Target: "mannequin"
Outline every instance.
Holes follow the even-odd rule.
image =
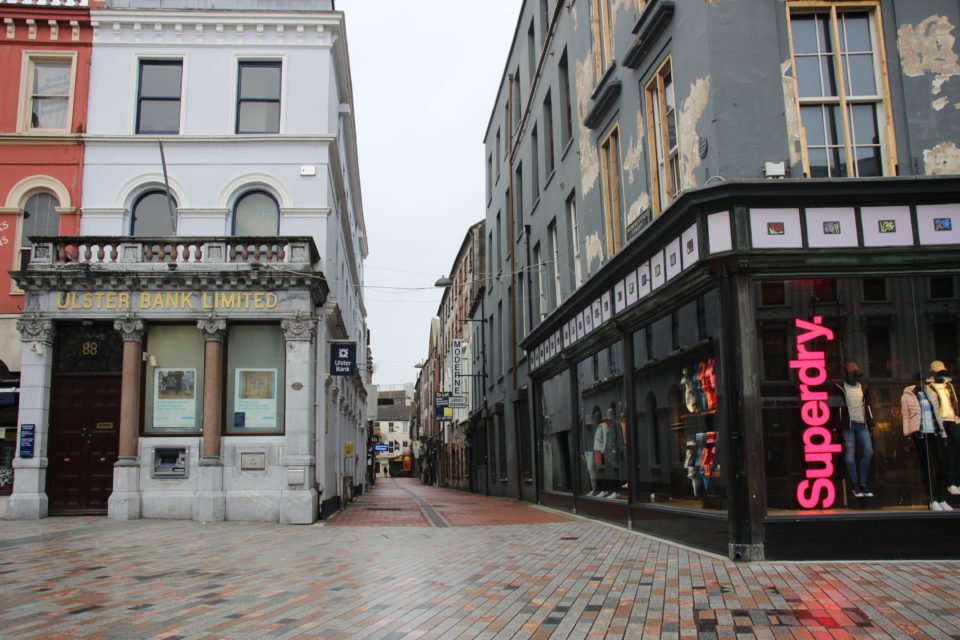
[[[599,494],[597,480],[597,456],[595,455],[594,444],[596,436],[596,427],[602,418],[602,414],[599,406],[595,406],[592,413],[592,422],[588,422],[584,427],[583,438],[583,457],[586,465],[587,473],[590,487],[589,496],[596,496]]]
[[[922,377],[918,372],[917,377],[919,384],[906,385],[901,396],[901,406],[903,430],[904,435],[911,438],[919,458],[921,475],[929,500],[930,509],[936,511],[953,511],[945,501],[946,489],[946,476],[943,472],[943,456],[946,434],[940,427]]]
[[[603,416],[598,406],[594,408],[594,417],[598,419],[593,444],[594,457],[597,469],[597,497],[613,497],[618,492],[610,490],[610,483],[607,477],[613,472],[613,468],[618,462],[616,458],[615,436],[612,418],[599,419]],[[607,410],[609,415],[612,410]]]
[[[951,378],[946,375],[947,371],[943,361],[933,360],[929,368],[929,376],[926,381],[927,394],[932,405],[935,419],[939,422],[948,441],[945,463],[945,474],[948,485],[947,489],[950,494],[960,495],[960,458],[958,458],[958,448],[960,448],[960,403]]]
[[[842,395],[842,400],[839,411],[839,427],[843,439],[844,457],[854,497],[874,497],[867,481],[874,453],[871,432],[873,425],[873,417],[869,402],[869,390],[860,383],[862,375],[856,362],[846,362],[843,381],[836,385]],[[858,465],[856,459],[857,447],[860,451],[860,460]]]
[[[685,406],[690,413],[696,413],[697,409],[697,396],[694,388],[694,384],[688,372],[687,368],[683,368],[679,386],[683,389],[684,395],[684,402]]]

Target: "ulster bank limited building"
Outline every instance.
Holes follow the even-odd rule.
[[[26,295],[19,329],[23,340],[20,415],[20,441],[8,517],[33,519],[44,515],[106,512],[117,518],[147,517],[210,520],[267,520],[305,524],[317,520],[315,401],[324,391],[317,381],[318,314],[328,294],[325,278],[314,268],[319,256],[311,238],[69,238],[35,239],[29,264],[13,276]]]

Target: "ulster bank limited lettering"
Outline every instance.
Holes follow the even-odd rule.
[[[275,309],[278,305],[278,298],[275,293],[246,291],[240,292],[161,292],[146,291],[142,292],[57,292],[57,309],[63,311],[203,311],[216,309],[242,311]]]

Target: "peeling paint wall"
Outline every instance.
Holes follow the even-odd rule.
[[[691,85],[689,95],[683,102],[678,115],[678,148],[681,171],[680,182],[680,189],[686,189],[697,185],[695,171],[701,164],[701,159],[699,155],[699,137],[697,133],[697,125],[708,104],[710,93],[710,75],[696,79]]]
[[[599,232],[586,236],[585,241],[585,254],[587,270],[587,276],[591,275],[597,271],[604,263],[604,246],[601,240]]]
[[[641,166],[643,155],[643,146],[645,127],[645,123],[642,110],[638,109],[636,113],[636,136],[631,136],[630,140],[623,159],[623,169],[626,174],[627,184],[633,184],[636,179],[636,175]]]
[[[788,139],[789,163],[791,167],[799,165],[802,161],[801,152],[801,127],[796,107],[797,100],[796,83],[793,72],[791,59],[787,59],[781,65],[781,80],[783,89],[784,109]]]
[[[937,96],[942,92],[944,83],[951,78],[960,74],[960,61],[957,54],[954,50],[955,38],[952,34],[954,27],[946,16],[933,15],[916,25],[905,24],[900,26],[898,32],[898,47],[903,71],[907,76],[916,77],[933,74],[931,82],[931,94]],[[949,104],[949,96],[944,96],[933,100],[932,107],[939,111]]]
[[[640,216],[640,214],[645,210],[650,208],[651,201],[648,192],[642,192],[637,199],[634,200],[629,209],[626,216],[626,224],[628,225]]]
[[[582,123],[586,115],[589,98],[593,91],[595,80],[595,66],[591,51],[584,58],[577,61],[575,72],[576,90],[578,98],[578,108],[579,146],[578,152],[581,171],[580,179],[581,187],[581,193],[584,195],[591,191],[596,185],[599,172],[599,157],[595,148],[590,129]]]
[[[954,142],[943,142],[931,148],[923,151],[924,173],[929,175],[960,174],[960,151]]]

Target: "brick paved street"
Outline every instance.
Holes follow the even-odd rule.
[[[739,564],[614,527],[511,501],[422,486],[414,479],[378,479],[376,489],[327,522],[309,526],[145,520],[122,522],[98,518],[53,518],[35,522],[0,521],[0,636],[7,638],[697,638],[960,638],[960,562],[856,563],[769,563]]]

